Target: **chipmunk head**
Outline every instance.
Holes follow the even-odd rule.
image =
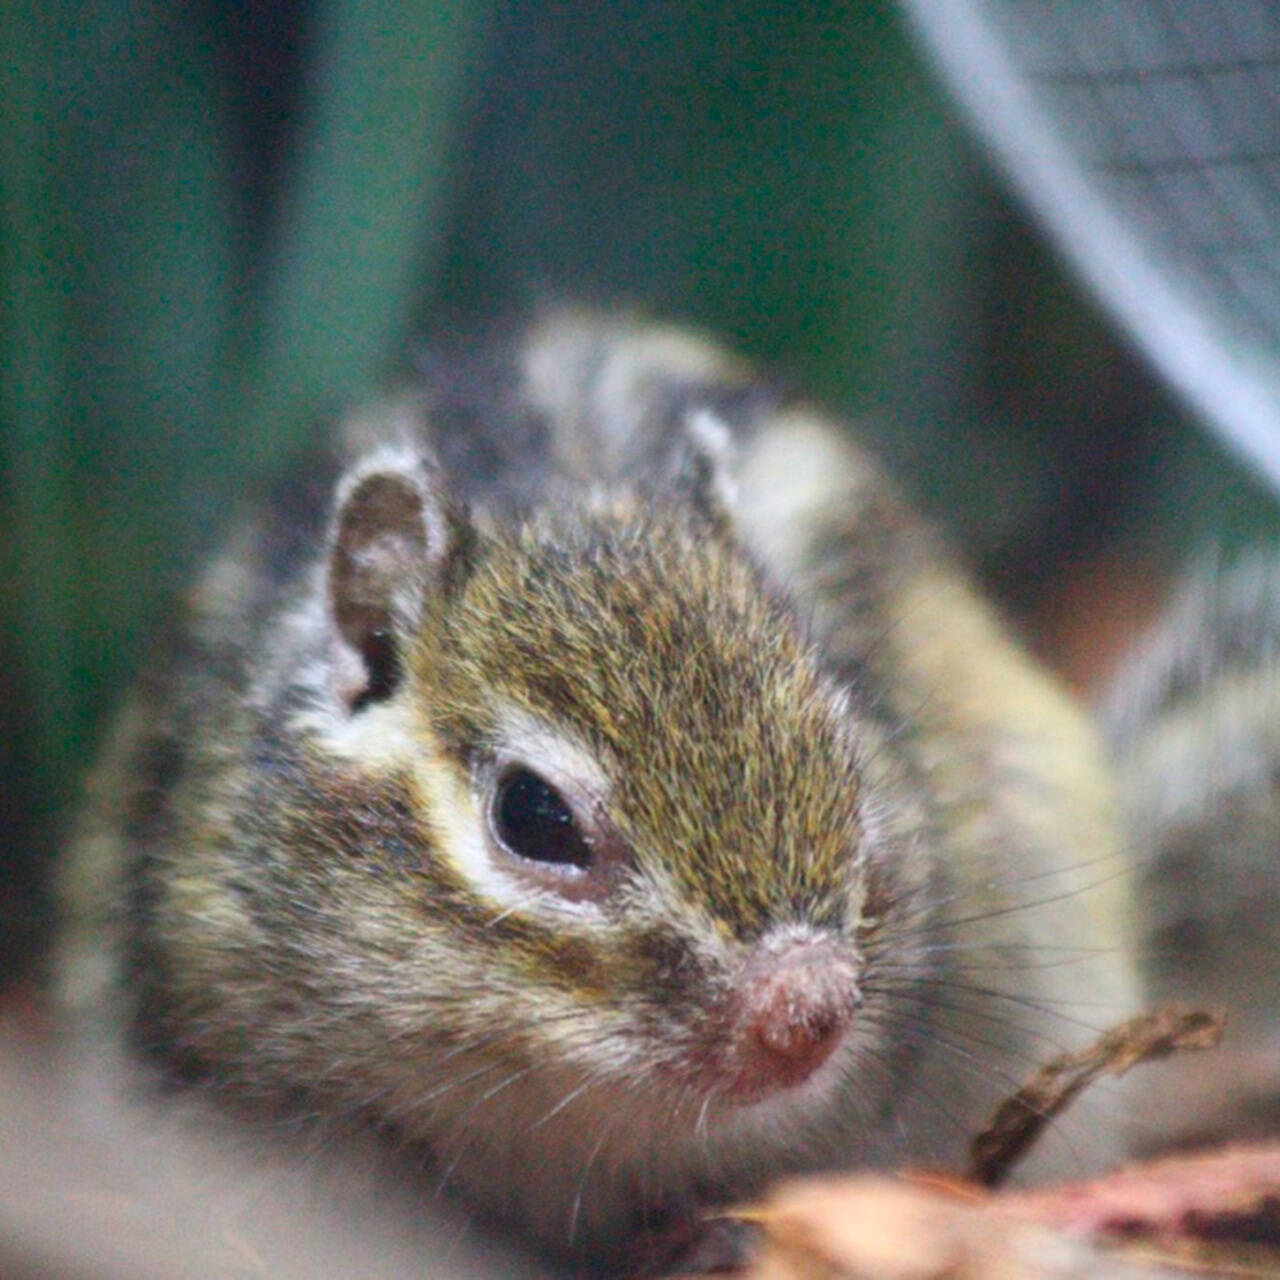
[[[705,465],[675,500],[624,492],[504,523],[474,521],[451,501],[430,458],[384,452],[359,465],[341,490],[327,572],[335,686],[341,716],[373,725],[392,707],[404,748],[393,771],[415,824],[423,955],[448,940],[452,1030],[529,1064],[558,1063],[561,1077],[633,1086],[643,1079],[674,1096],[709,1097],[729,1108],[776,1097],[812,1078],[852,1036],[863,1000],[864,951],[876,908],[875,798],[868,804],[850,703],[821,670],[794,613],[737,544]]]

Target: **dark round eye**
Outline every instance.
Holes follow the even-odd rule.
[[[593,862],[590,844],[577,825],[571,809],[557,790],[530,769],[514,768],[500,777],[493,800],[492,819],[495,834],[509,852],[532,861],[585,869]]]

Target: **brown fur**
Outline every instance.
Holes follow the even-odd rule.
[[[1119,869],[1108,795],[1084,721],[1002,632],[933,538],[838,430],[705,344],[677,332],[561,314],[533,325],[495,378],[469,388],[443,378],[348,424],[349,461],[329,470],[332,510],[298,519],[311,536],[245,538],[212,570],[103,768],[69,867],[66,989],[73,1004],[106,1009],[162,1073],[209,1086],[247,1113],[316,1117],[323,1132],[376,1129],[412,1151],[456,1197],[535,1246],[585,1265],[629,1258],[645,1239],[679,1238],[705,1206],[752,1194],[779,1172],[857,1163],[956,1162],[986,1107],[1052,1045],[1126,1011],[1131,998],[1120,899],[1089,892]],[[758,974],[794,946],[812,946],[858,976],[858,1009],[836,1052],[808,1078],[735,1103],[724,1083],[745,1068],[741,1020]],[[494,848],[490,796],[507,758],[530,764],[574,798],[593,834],[591,870],[580,877],[510,859]],[[504,460],[510,439],[541,442],[538,457]],[[821,1008],[828,985],[815,979],[793,995]],[[317,490],[307,477],[278,511]],[[1078,1019],[1073,999],[1101,1006]]]

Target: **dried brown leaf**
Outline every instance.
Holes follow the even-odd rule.
[[[782,1185],[760,1206],[747,1215],[763,1229],[762,1249],[745,1274],[747,1280],[1037,1280],[1064,1280],[1087,1275],[1094,1280],[1129,1280],[1162,1275],[1101,1251],[1087,1238],[1067,1236],[1031,1222],[991,1212],[990,1198],[942,1191],[930,1185],[873,1176],[804,1180]]]
[[[1280,1143],[1265,1143],[1196,1154],[1173,1156],[1129,1167],[1095,1181],[1003,1194],[996,1200],[1003,1214],[1078,1233],[1108,1234],[1166,1240],[1190,1238],[1280,1244]]]

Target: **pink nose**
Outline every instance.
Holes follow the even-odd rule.
[[[802,940],[779,949],[763,948],[749,963],[740,980],[739,1044],[744,1066],[764,1087],[796,1085],[810,1076],[834,1052],[860,1003],[856,969],[851,957],[839,946],[821,941]]]

